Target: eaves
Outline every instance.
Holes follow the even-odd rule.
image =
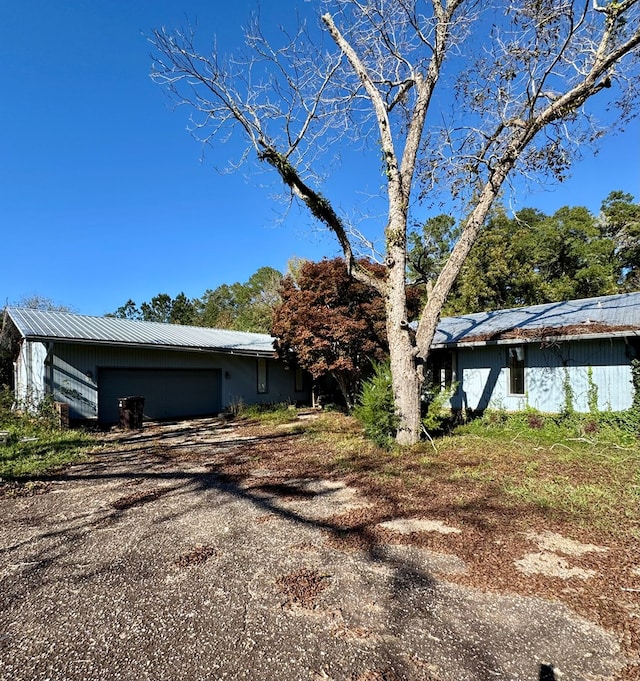
[[[640,329],[636,330],[628,330],[605,333],[555,335],[546,337],[526,336],[484,340],[462,339],[456,341],[441,343],[435,343],[431,345],[431,349],[456,349],[499,346],[506,345],[517,345],[538,343],[542,345],[546,344],[550,345],[561,342],[583,341],[619,338],[640,337]]]

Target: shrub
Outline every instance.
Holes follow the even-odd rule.
[[[528,424],[529,428],[534,429],[540,429],[544,427],[545,423],[544,417],[540,414],[535,413],[531,413],[527,415]]]
[[[444,408],[445,403],[450,399],[457,389],[457,383],[448,388],[437,390],[429,395],[425,414],[422,420],[422,424],[425,430],[429,433],[441,433],[445,428],[445,424],[448,420],[452,421],[451,411]]]
[[[362,423],[366,436],[380,446],[390,449],[394,440],[398,423],[398,419],[395,412],[390,367],[388,363],[373,363],[373,375],[363,384],[358,403],[354,411],[354,416]]]

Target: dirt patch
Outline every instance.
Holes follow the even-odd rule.
[[[286,596],[286,605],[294,605],[306,608],[314,608],[318,597],[327,587],[330,579],[330,575],[320,574],[317,570],[311,569],[304,569],[297,572],[281,576],[276,580],[276,584],[281,592]]]
[[[595,552],[604,553],[608,551],[607,547],[598,546],[593,544],[587,544],[576,541],[555,532],[545,531],[541,533],[530,532],[525,535],[526,537],[537,544],[539,548],[546,551],[560,553],[572,556],[580,556],[589,553]]]
[[[598,571],[570,565],[566,558],[557,554],[563,554],[573,557],[578,557],[590,553],[605,553],[609,550],[605,547],[575,541],[555,532],[546,531],[541,533],[529,532],[525,534],[526,538],[537,544],[542,552],[530,552],[515,562],[516,568],[521,572],[527,575],[539,574],[549,577],[555,577],[565,580],[573,578],[586,580],[595,576]]]
[[[573,578],[584,579],[588,579],[594,576],[597,571],[575,567],[571,567],[565,558],[550,552],[539,552],[537,553],[528,553],[522,558],[515,561],[517,569],[527,575],[538,574],[550,577],[557,577],[565,580]]]
[[[443,522],[426,519],[396,519],[398,520],[387,521],[380,524],[382,528],[402,534],[410,534],[416,532],[437,532],[443,534],[458,534],[462,531],[458,528],[445,525]]]

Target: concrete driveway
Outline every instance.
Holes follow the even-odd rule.
[[[70,467],[60,475],[0,498],[0,677],[1,681],[241,679],[392,681],[398,679],[456,681],[493,679],[527,681],[611,679],[623,663],[616,639],[559,604],[538,599],[485,593],[448,582],[447,577],[466,568],[459,558],[410,546],[378,544],[359,551],[336,549],[330,518],[343,509],[354,509],[369,502],[337,480],[302,479],[274,484],[274,472],[253,467],[241,429],[214,421],[204,421],[158,426],[137,433],[113,435],[109,445],[87,462]],[[215,474],[219,462],[232,460],[245,462],[248,473],[241,479]]]

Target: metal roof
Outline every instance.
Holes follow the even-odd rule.
[[[31,339],[126,346],[147,347],[188,350],[200,350],[233,354],[272,356],[274,352],[274,338],[266,334],[262,334],[153,322],[147,322],[116,318],[87,316],[63,312],[16,308],[7,308],[6,313],[22,336]]]
[[[443,347],[459,344],[471,344],[499,342],[522,342],[528,340],[542,340],[545,336],[560,337],[587,337],[621,335],[637,335],[640,331],[640,292],[552,303],[443,318],[439,324],[432,346]]]

